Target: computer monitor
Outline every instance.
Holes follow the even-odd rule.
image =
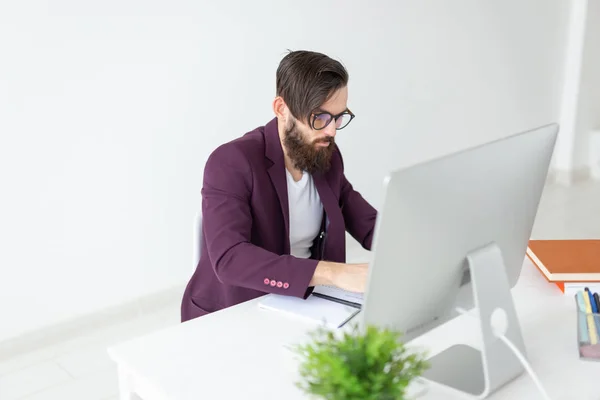
[[[518,281],[558,133],[558,124],[551,124],[393,172],[384,181],[384,201],[379,213],[374,236],[373,254],[362,309],[359,318],[361,326],[372,325],[403,331],[403,340],[407,341],[456,316],[456,307],[469,308],[476,307],[481,323],[483,347],[480,351],[464,345],[456,345],[431,358],[431,366],[425,377],[458,390],[482,398],[522,373],[523,367],[511,351],[492,334],[490,323],[491,316],[504,318],[507,325],[506,336],[525,354],[523,341],[510,290]]]

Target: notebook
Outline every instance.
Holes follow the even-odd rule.
[[[566,294],[573,294],[584,287],[588,287],[596,291],[600,291],[600,240],[587,239],[585,240],[530,240],[527,250],[527,256],[549,282],[553,282]]]
[[[353,305],[359,307],[363,305],[364,298],[362,293],[357,293],[348,291],[332,286],[316,286],[312,292],[320,297],[326,298],[332,300],[340,300],[347,303],[349,305]]]
[[[259,301],[258,305],[260,308],[285,314],[293,318],[297,318],[317,324],[321,324],[333,329],[339,328],[349,321],[360,312],[360,308],[355,307],[312,295],[305,299],[289,296],[273,294],[269,294],[262,297]]]

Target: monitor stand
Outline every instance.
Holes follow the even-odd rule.
[[[517,316],[513,302],[504,262],[500,248],[495,244],[491,244],[466,255],[470,274],[476,315],[479,319],[479,326],[481,331],[482,345],[481,351],[467,345],[455,345],[428,359],[430,367],[422,376],[427,379],[482,400],[505,384],[522,374],[524,368],[518,359],[505,343],[495,336],[492,330],[492,315],[503,317],[506,326],[505,335],[525,356],[525,348]]]

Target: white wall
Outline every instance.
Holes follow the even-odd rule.
[[[589,167],[592,160],[589,159],[590,134],[593,129],[600,129],[600,1],[596,0],[588,0],[586,18],[584,40],[584,47],[582,57],[582,64],[580,80],[579,100],[577,109],[576,130],[577,139],[574,148],[574,162],[573,169],[577,169]]]
[[[185,282],[192,270],[192,221],[199,207],[203,165],[212,148],[272,119],[275,68],[287,49],[311,48],[341,59],[351,72],[350,106],[358,118],[337,137],[344,153],[349,180],[377,207],[381,199],[380,184],[387,170],[557,120],[568,4],[565,0],[423,1],[340,2],[336,1],[204,1],[110,0],[99,2],[29,0],[0,4],[0,165],[2,189],[0,204],[0,295],[0,340]]]
[[[560,180],[568,184],[573,180],[573,176],[584,176],[594,160],[590,159],[590,134],[592,130],[600,128],[600,2],[596,0],[572,0],[570,3],[566,50],[563,62],[565,70],[560,118],[561,132],[554,155],[553,164],[554,169],[568,178]]]

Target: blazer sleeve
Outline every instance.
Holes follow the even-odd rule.
[[[376,209],[369,204],[358,191],[354,190],[352,185],[345,176],[343,169],[343,160],[340,152],[339,154],[342,164],[341,190],[340,197],[340,204],[347,232],[361,244],[364,249],[371,250],[377,215]]]
[[[312,290],[309,285],[319,260],[298,258],[290,255],[279,255],[264,249],[251,243],[252,213],[250,203],[252,188],[252,172],[251,165],[241,150],[230,144],[226,147],[220,147],[211,154],[205,166],[202,193],[203,234],[205,237],[206,249],[217,278],[223,283],[267,292],[306,298]]]

